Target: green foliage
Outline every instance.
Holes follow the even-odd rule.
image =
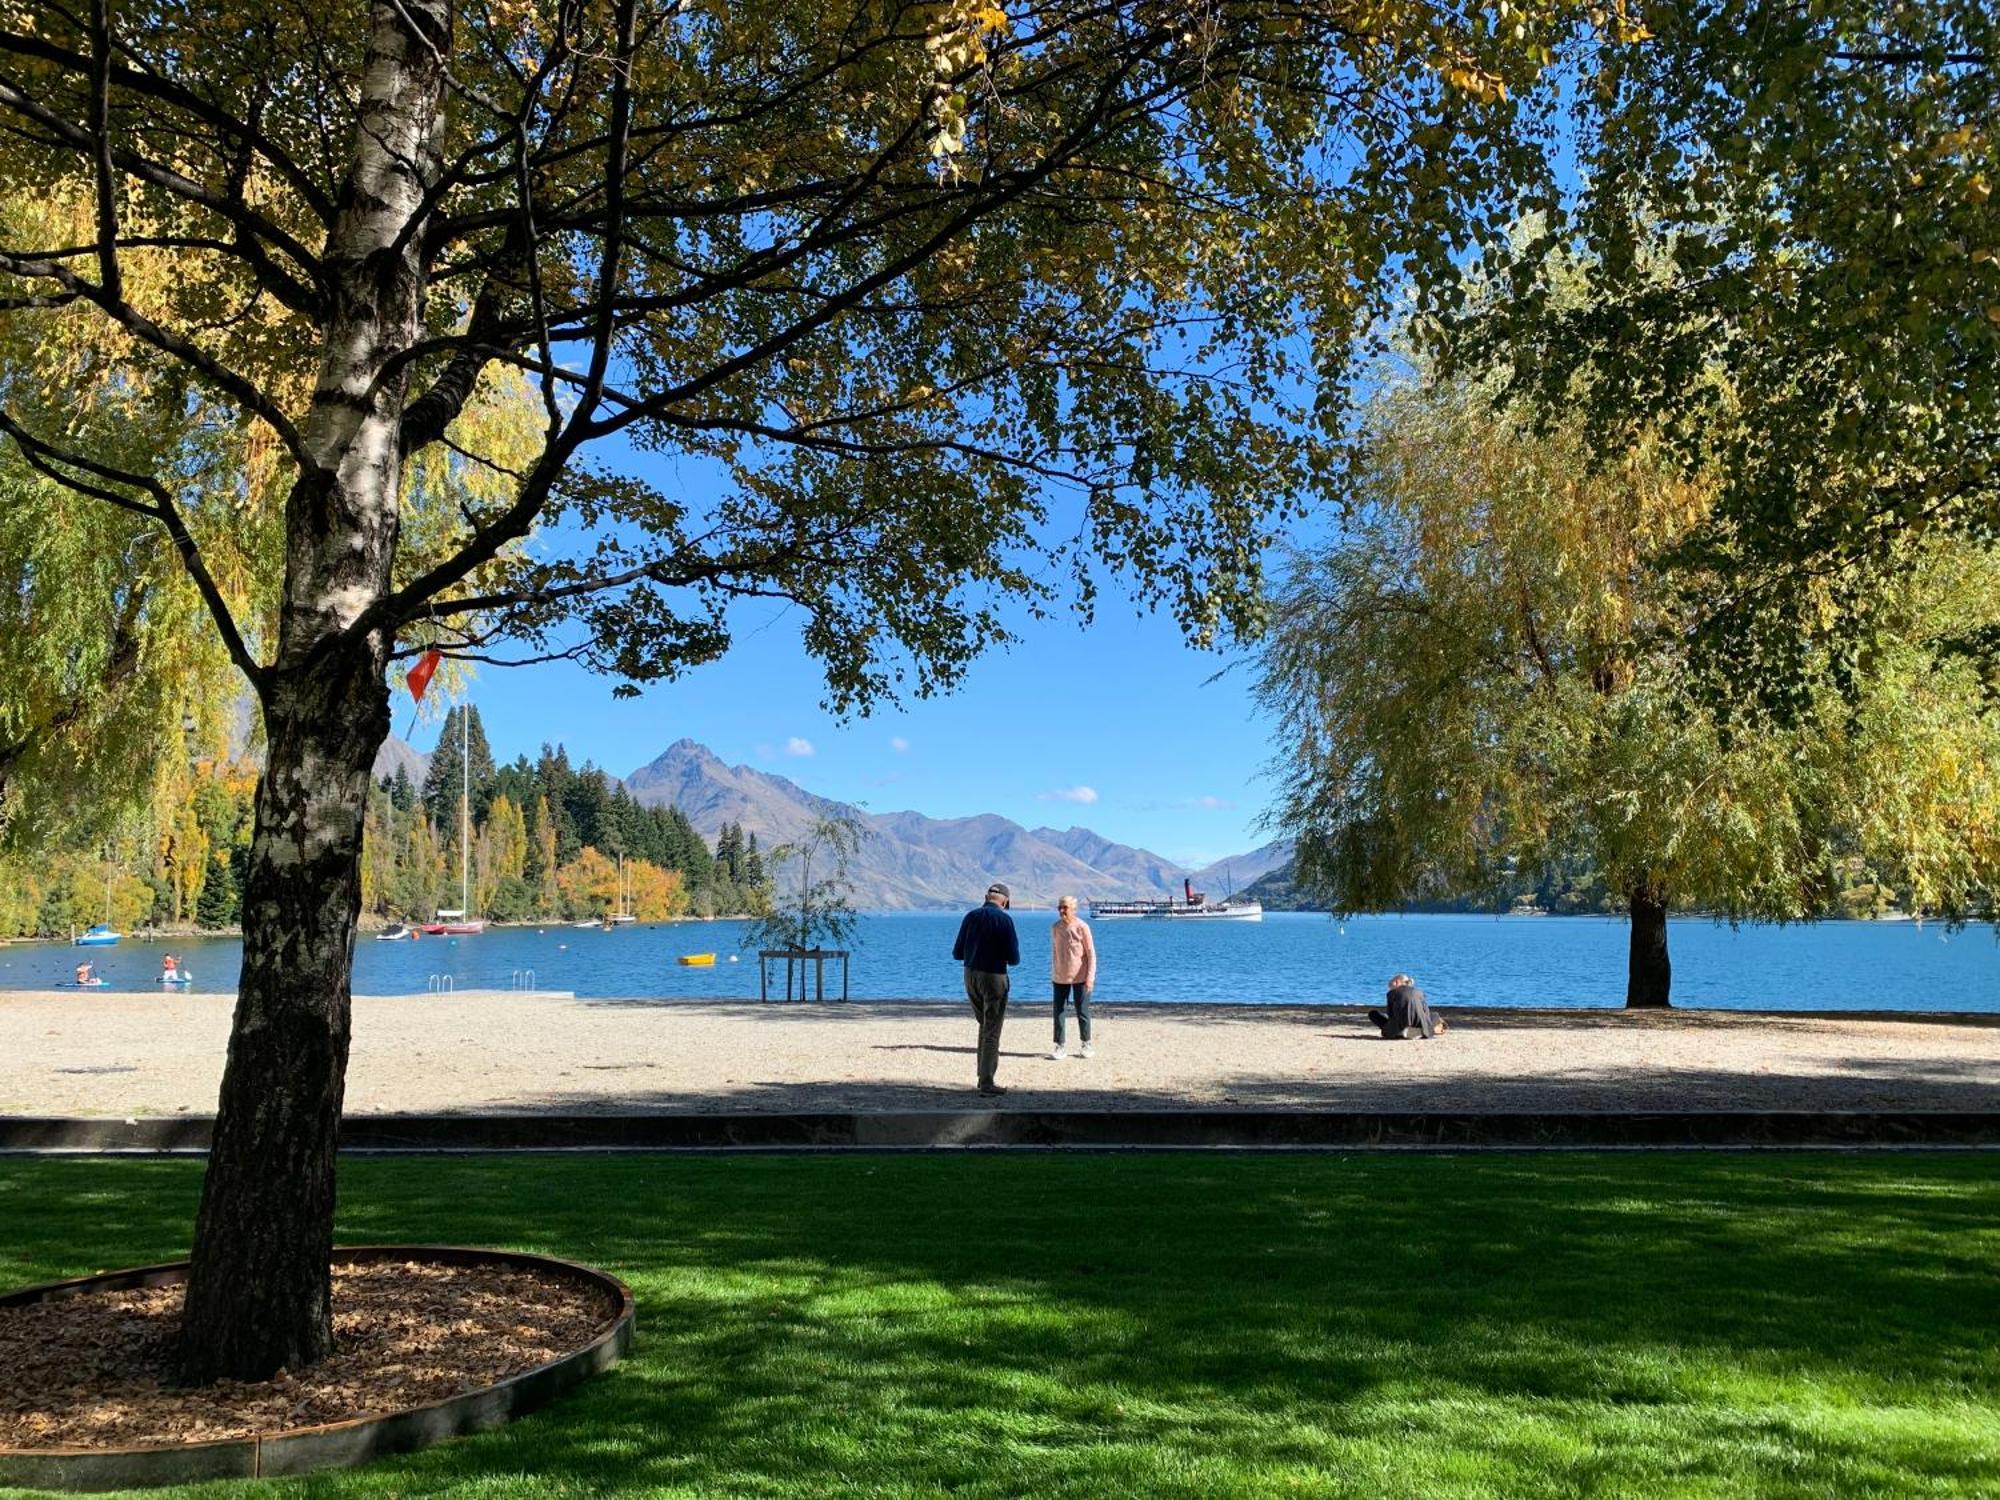
[[[1761,0],[1648,5],[1644,45],[1602,47],[1580,57],[1574,97],[1581,189],[1539,200],[1527,231],[1486,249],[1487,300],[1455,302],[1456,287],[1433,299],[1445,346],[1474,371],[1498,364],[1510,372],[1509,392],[1556,421],[1583,414],[1594,446],[1612,453],[1651,433],[1682,473],[1712,476],[1718,490],[1714,523],[1688,538],[1681,558],[1705,656],[1739,691],[1803,711],[1819,678],[1850,679],[1885,628],[1875,606],[1882,586],[1923,566],[1938,533],[1990,544],[2000,532],[2000,479],[1992,444],[2000,425],[2000,201],[1994,197],[2000,13],[1986,0],[1891,5],[1865,0],[1794,5]],[[1990,663],[2000,637],[1963,637]]]
[[[505,636],[580,657],[635,684],[671,677],[727,648],[729,601],[749,593],[795,600],[836,705],[950,687],[976,652],[1007,635],[1001,604],[1089,606],[1108,579],[1171,611],[1204,644],[1258,624],[1261,552],[1276,519],[1329,485],[1339,419],[1320,399],[1400,277],[1452,277],[1459,241],[1544,168],[1536,129],[1512,105],[1588,8],[1535,0],[1498,15],[1422,5],[1227,5],[1187,20],[1094,5],[696,6],[641,0],[630,11],[536,1],[496,8],[144,4],[115,8],[107,182],[98,182],[89,26],[77,12],[0,4],[5,181],[43,215],[0,257],[0,306],[30,378],[51,385],[35,341],[53,326],[87,325],[125,383],[202,402],[205,427],[256,449],[230,502],[179,490],[196,437],[175,431],[121,469],[167,480],[199,551],[231,556],[243,613],[270,626],[287,566],[298,580],[391,514],[394,552],[364,627],[475,657]],[[347,110],[368,78],[363,59],[429,55],[403,31],[436,25],[452,83],[405,246],[421,326],[371,343],[406,454],[400,486],[339,518],[312,509],[323,456],[291,435],[351,433],[316,379],[334,331],[330,287],[353,251]],[[673,489],[587,464],[585,446],[608,439],[660,456],[650,469],[713,480]],[[49,441],[75,436],[27,411],[22,428]],[[421,109],[426,86],[413,75],[396,96]],[[251,650],[269,664],[275,640],[252,628]]]
[[[818,818],[800,839],[774,847],[768,857],[774,876],[768,896],[768,908],[746,927],[740,942],[745,949],[786,949],[807,950],[848,944],[857,915],[850,901],[849,861],[870,832],[857,818],[844,816]],[[744,880],[748,879],[749,861],[758,859],[753,836],[744,851]]]

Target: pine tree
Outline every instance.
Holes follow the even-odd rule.
[[[495,792],[496,774],[492,755],[476,706],[464,705],[452,708],[446,715],[424,784],[423,803],[434,825],[441,830],[458,825],[460,796],[466,789],[462,776],[462,744],[469,755],[469,787],[472,820],[482,822]]]

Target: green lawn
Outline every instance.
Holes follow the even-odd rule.
[[[334,1495],[1337,1495],[2000,1495],[2000,1158],[1992,1155],[1561,1154],[1533,1156],[1023,1156],[413,1159],[356,1161],[344,1167],[344,1241],[462,1241],[548,1251],[613,1269],[637,1292],[641,1338],[629,1364],[516,1427],[375,1467],[256,1490]],[[175,1256],[196,1206],[198,1163],[0,1160],[0,1283],[11,1285]],[[174,1494],[251,1493],[215,1485]]]

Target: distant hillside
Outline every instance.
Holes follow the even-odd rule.
[[[1064,892],[1086,899],[1145,899],[1179,889],[1179,867],[1159,855],[1113,842],[1085,828],[1031,830],[995,814],[942,820],[911,811],[872,813],[812,793],[784,777],[745,766],[729,766],[699,743],[684,738],[624,780],[628,789],[641,803],[677,805],[704,836],[713,838],[724,823],[739,823],[766,847],[800,836],[816,817],[850,815],[872,831],[852,865],[855,904],[873,909],[935,909],[975,904],[990,881],[1000,879],[1012,886],[1017,906],[1050,906]]]
[[[1251,888],[1268,874],[1290,866],[1294,853],[1293,841],[1280,838],[1247,852],[1216,861],[1192,873],[1191,880],[1196,889],[1215,899],[1237,894],[1251,895]]]
[[[404,769],[413,785],[421,789],[428,773],[431,755],[418,751],[399,736],[392,732],[379,751],[373,766],[373,775],[377,778],[393,778],[399,766]]]

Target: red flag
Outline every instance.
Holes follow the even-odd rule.
[[[419,704],[442,659],[442,653],[435,648],[425,651],[406,675],[406,683],[414,700]]]

